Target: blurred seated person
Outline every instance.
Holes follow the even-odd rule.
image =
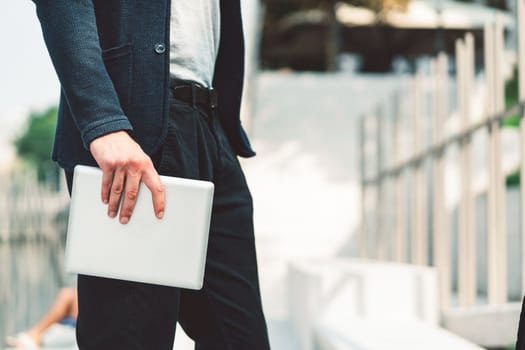
[[[60,290],[53,304],[39,322],[29,329],[14,336],[10,336],[5,339],[8,346],[19,349],[37,349],[44,346],[75,346],[75,330],[78,311],[77,292],[75,287],[67,287]]]

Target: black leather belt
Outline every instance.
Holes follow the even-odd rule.
[[[170,88],[172,92],[174,98],[182,101],[194,106],[198,105],[204,107],[214,109],[218,108],[218,95],[216,90],[212,88],[204,88],[197,84],[191,82],[183,81],[172,80],[170,83]]]

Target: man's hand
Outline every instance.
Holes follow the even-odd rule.
[[[124,131],[118,131],[98,138],[91,142],[90,151],[103,172],[101,195],[102,201],[108,205],[108,216],[116,217],[121,197],[123,195],[120,213],[120,224],[128,223],[135,205],[141,180],[148,187],[152,194],[153,204],[156,217],[160,219],[164,216],[165,200],[165,193],[163,184],[150,158],[132,138]]]

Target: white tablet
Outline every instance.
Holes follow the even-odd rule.
[[[192,289],[202,289],[203,282],[213,197],[214,186],[211,182],[161,176],[166,190],[166,202],[164,218],[160,220],[155,217],[149,189],[142,182],[134,211],[128,224],[124,225],[119,223],[118,218],[108,218],[107,207],[100,199],[102,173],[101,169],[84,166],[76,166],[74,176],[66,246],[65,263],[67,272]]]

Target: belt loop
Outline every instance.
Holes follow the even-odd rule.
[[[197,108],[196,93],[196,88],[195,84],[191,83],[190,82],[191,90],[191,96],[192,106],[193,108]]]

